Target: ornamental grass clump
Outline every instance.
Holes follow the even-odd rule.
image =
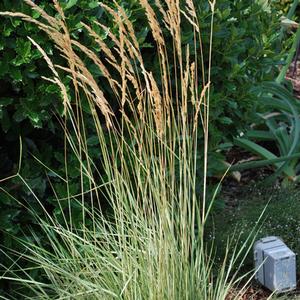
[[[8,258],[14,260],[13,255],[31,263],[42,277],[36,279],[16,260],[1,278],[18,282],[30,295],[28,299],[225,299],[230,289],[241,280],[236,276],[231,276],[231,271],[242,251],[234,247],[232,259],[227,256],[216,275],[213,270],[214,249],[207,249],[204,239],[204,227],[213,202],[207,198],[206,185],[209,126],[211,56],[213,47],[212,35],[214,22],[215,0],[206,2],[210,8],[210,48],[203,50],[201,28],[193,1],[188,0],[183,4],[178,0],[157,0],[152,5],[146,0],[140,0],[139,3],[145,14],[159,57],[159,73],[153,71],[146,65],[135,33],[135,29],[123,8],[115,1],[109,6],[103,3],[99,3],[119,29],[115,34],[103,24],[97,22],[98,29],[105,32],[113,46],[109,46],[91,26],[82,23],[85,33],[99,45],[100,54],[90,50],[70,35],[63,10],[57,0],[52,1],[57,14],[53,18],[31,0],[24,1],[40,14],[39,20],[20,13],[5,12],[0,15],[16,17],[35,24],[50,38],[65,60],[63,65],[54,64],[48,54],[39,46],[38,41],[30,40],[41,53],[52,72],[52,77],[43,77],[59,86],[64,106],[64,118],[61,123],[65,136],[65,156],[71,151],[78,159],[81,193],[75,195],[70,192],[67,180],[71,175],[66,163],[64,176],[56,174],[66,186],[68,197],[61,200],[53,188],[54,197],[61,208],[60,214],[51,214],[36,196],[36,201],[44,209],[44,218],[36,217],[45,235],[45,240],[39,240],[33,231],[34,243],[20,240],[25,252],[6,254]],[[92,129],[96,133],[100,163],[91,160],[89,152],[89,133]],[[194,33],[193,43],[182,48],[181,31],[183,21]],[[103,81],[97,83],[85,62],[91,60],[103,75]],[[74,205],[81,208],[81,219],[80,226],[73,224],[72,211]],[[104,86],[111,89],[118,104],[117,114],[105,92]],[[199,170],[205,180],[200,194],[197,186]],[[35,197],[34,192],[18,172],[16,175]],[[61,76],[68,76],[72,79],[68,87],[62,83]],[[198,130],[203,131],[203,147],[198,145]],[[209,65],[204,65],[204,52],[209,56]],[[204,156],[204,166],[197,159],[200,154]],[[74,98],[70,98],[69,88],[74,89]],[[108,204],[108,209],[103,209],[103,201]]]

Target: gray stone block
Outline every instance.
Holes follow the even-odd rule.
[[[279,293],[288,291],[292,290],[296,288],[296,257],[295,253],[288,248],[280,238],[273,236],[263,238],[256,242],[254,246],[254,254],[255,268],[256,272],[255,277],[259,282],[270,290]]]

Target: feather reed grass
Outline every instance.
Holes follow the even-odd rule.
[[[205,224],[213,202],[206,199],[207,154],[208,149],[211,54],[213,50],[213,19],[216,1],[209,1],[211,18],[209,65],[204,64],[201,28],[193,1],[155,0],[155,7],[146,0],[138,0],[144,10],[159,59],[159,75],[154,72],[146,65],[136,36],[134,27],[123,8],[114,0],[110,6],[99,3],[118,27],[118,32],[114,33],[102,23],[96,24],[107,32],[108,38],[115,44],[111,49],[88,24],[82,24],[85,31],[100,47],[101,55],[89,49],[70,36],[65,20],[64,13],[57,0],[52,1],[58,15],[54,19],[31,0],[24,1],[42,16],[37,20],[21,13],[1,12],[2,16],[18,17],[27,22],[32,22],[48,35],[66,62],[64,66],[54,64],[49,56],[40,47],[37,41],[30,39],[43,56],[53,74],[53,78],[43,78],[57,84],[61,89],[65,118],[61,123],[65,135],[66,147],[77,157],[81,191],[80,195],[71,195],[68,185],[69,171],[67,166],[63,180],[69,192],[67,199],[55,198],[58,203],[68,202],[69,210],[60,209],[64,222],[59,222],[55,216],[50,215],[37,198],[37,202],[44,208],[45,218],[36,217],[46,237],[46,241],[40,242],[36,236],[35,243],[20,242],[25,248],[22,258],[32,263],[45,275],[46,281],[35,279],[15,261],[1,278],[13,280],[26,287],[31,293],[30,299],[181,299],[217,300],[226,299],[229,290],[242,279],[236,276],[230,277],[231,271],[242,251],[236,248],[232,257],[226,257],[217,275],[213,271],[214,249],[207,249],[204,239]],[[102,166],[97,166],[91,158],[87,141],[88,133],[86,127],[87,117],[83,111],[81,102],[82,92],[88,101],[91,115],[98,138]],[[121,116],[117,118],[101,85],[93,76],[82,59],[82,53],[99,68],[118,103]],[[189,23],[194,39],[192,45],[183,48],[181,40],[182,17]],[[200,154],[205,156],[203,173],[204,183],[202,195],[197,194],[197,169],[202,168],[197,159]],[[79,228],[72,224],[72,207],[75,203],[82,209],[82,223]],[[62,72],[71,77],[76,99],[70,99],[61,77]],[[105,196],[111,208],[111,217],[101,211],[101,200]],[[198,130],[203,130],[204,135],[203,148],[198,143]],[[172,51],[167,48],[166,33],[172,40]],[[35,196],[33,191],[19,173],[17,175]],[[104,116],[105,124],[101,123],[97,109]],[[158,21],[157,10],[162,15],[162,21]],[[11,253],[18,257],[20,253]]]

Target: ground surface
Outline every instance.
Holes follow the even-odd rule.
[[[295,245],[290,246],[296,239],[296,245],[299,236],[299,232],[293,232],[300,222],[300,215],[296,208],[300,206],[299,194],[294,193],[294,189],[300,190],[299,186],[291,188],[283,188],[280,181],[275,182],[273,187],[267,188],[264,190],[262,186],[256,186],[257,182],[263,181],[266,176],[263,169],[252,173],[248,172],[242,175],[242,179],[240,183],[235,182],[229,179],[224,186],[226,186],[222,194],[226,203],[226,208],[224,214],[227,219],[220,222],[225,232],[229,233],[236,228],[240,228],[241,232],[244,230],[244,236],[246,237],[254,225],[265,205],[270,199],[269,210],[272,217],[266,216],[266,225],[263,226],[262,232],[259,232],[256,240],[261,237],[276,234],[276,226],[283,224],[289,224],[286,228],[283,226],[279,227],[278,236],[283,237],[284,241],[298,254],[300,249],[295,249]],[[277,300],[300,299],[300,279],[298,281],[296,290],[285,295],[272,296],[272,293],[253,280],[250,286],[244,295],[238,298],[242,300],[260,300],[275,299]],[[248,272],[253,266],[251,250],[249,261],[245,261],[245,272]],[[227,300],[234,299],[240,289],[232,291]],[[295,215],[291,217],[291,221],[286,221],[291,214],[291,211],[295,211]],[[280,213],[287,207],[286,215]],[[224,243],[225,237],[220,243]],[[299,272],[297,277],[300,278]],[[246,183],[248,179],[250,183]],[[235,220],[233,223],[231,220]]]
[[[257,185],[272,172],[268,167],[256,170],[250,170],[241,172],[241,180],[238,182],[230,177],[225,180],[222,196],[225,203],[225,214],[229,213],[228,219],[231,215],[233,218],[240,213],[244,214],[243,205],[252,200],[244,194],[251,194],[253,190],[259,190],[261,187]],[[251,284],[243,296],[240,297],[241,300],[260,300],[275,299],[277,300],[300,299],[300,279],[298,279],[297,289],[294,291],[287,294],[279,295],[272,295],[272,293],[254,281]],[[288,71],[287,78],[292,83],[295,97],[300,100],[300,60],[298,57],[297,63],[293,62]],[[277,197],[282,204],[281,194],[283,198],[288,197],[289,193],[286,189],[282,189],[280,181],[275,181],[271,191],[267,191],[266,194],[270,197]],[[228,161],[237,160],[235,159],[241,160],[249,158],[251,155],[233,148],[229,154]],[[250,204],[251,208],[254,206],[257,210],[262,209],[263,206],[260,207],[260,202],[264,201],[259,199]],[[234,299],[239,291],[239,289],[235,290],[232,290],[227,299],[228,300]],[[259,192],[253,197],[259,198],[261,194],[264,199],[264,192]],[[296,213],[296,218],[300,221],[300,213],[298,218]],[[294,230],[295,228],[288,228],[285,230]],[[299,185],[295,190],[300,190]],[[297,278],[300,278],[300,274],[298,274]],[[290,202],[287,201],[288,206]],[[292,194],[296,192],[291,192]]]

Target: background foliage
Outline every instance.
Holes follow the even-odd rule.
[[[285,13],[287,13],[288,10],[290,5],[292,4],[293,0],[273,0],[275,7]]]

